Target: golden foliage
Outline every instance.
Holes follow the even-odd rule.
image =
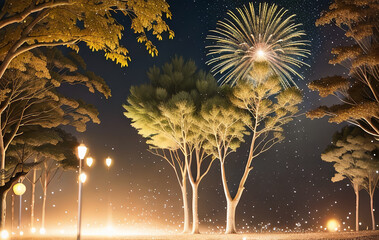
[[[150,31],[158,40],[162,40],[162,33],[167,32],[170,39],[174,38],[174,33],[169,27],[164,19],[171,19],[171,14],[168,3],[163,0],[109,0],[101,1],[75,0],[38,1],[24,0],[6,0],[0,15],[0,61],[7,65],[7,58],[13,58],[26,50],[44,46],[64,45],[79,52],[79,42],[83,42],[93,51],[103,51],[106,58],[116,62],[122,66],[127,66],[130,59],[128,50],[120,45],[120,40],[123,36],[124,26],[115,20],[115,14],[121,13],[131,18],[131,30],[137,34],[137,41],[145,44],[146,48],[152,56],[156,56],[158,52],[155,46],[147,36]]]

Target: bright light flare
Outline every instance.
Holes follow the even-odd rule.
[[[6,230],[2,230],[1,233],[1,239],[8,239],[9,237],[9,232]]]
[[[87,166],[91,167],[94,161],[92,157],[87,157],[86,160]]]
[[[40,234],[43,235],[47,234],[46,233],[46,229],[45,228],[41,228],[40,230]]]
[[[259,48],[256,52],[257,58],[257,60],[264,60],[265,58],[266,52],[264,50],[260,49]]]
[[[79,177],[79,179],[82,183],[86,183],[85,182],[87,178],[87,175],[85,173],[81,173]]]
[[[339,222],[335,219],[330,219],[327,223],[327,230],[330,232],[334,232],[338,231],[339,227]]]
[[[21,230],[19,234],[21,235],[19,236],[21,236],[25,235],[24,234],[23,230],[22,232]]]
[[[87,147],[83,144],[80,144],[77,149],[78,149],[78,155],[80,159],[84,159],[85,156],[87,151]]]
[[[36,228],[32,227],[34,228],[31,228],[31,233],[34,233],[32,234],[36,233]]]
[[[14,185],[13,188],[14,193],[19,196],[24,194],[26,190],[26,186],[22,183],[18,183]]]
[[[106,157],[106,164],[109,168],[112,163],[112,160],[109,156],[107,159]]]

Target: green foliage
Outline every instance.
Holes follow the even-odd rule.
[[[166,63],[160,68],[154,67],[149,70],[148,75],[151,83],[138,86],[132,86],[130,90],[130,95],[127,100],[128,104],[124,105],[125,111],[124,115],[132,120],[132,126],[138,130],[139,134],[148,139],[147,142],[151,147],[156,148],[173,149],[184,148],[184,145],[189,144],[197,133],[199,129],[195,127],[198,122],[199,113],[202,103],[213,96],[217,94],[218,88],[217,83],[211,75],[198,70],[193,61],[186,61],[181,57],[174,57],[170,63]]]
[[[6,167],[8,170],[8,174],[14,175],[17,172],[21,171],[26,172],[30,171],[34,167],[41,166],[41,163],[51,160],[56,162],[55,166],[65,170],[71,170],[76,169],[78,162],[77,156],[75,154],[76,148],[79,144],[74,136],[58,128],[43,128],[39,126],[32,126],[28,127],[24,127],[20,130],[24,133],[13,140],[6,153]]]
[[[246,112],[242,111],[232,104],[226,96],[216,96],[203,103],[200,114],[201,119],[198,123],[198,129],[203,132],[203,137],[206,139],[204,148],[216,158],[222,158],[221,161],[224,161],[226,156],[230,153],[236,151],[236,150],[244,140],[244,136],[249,134],[246,130],[246,125],[251,121],[250,117]]]
[[[334,163],[334,166],[336,173],[332,180],[334,182],[340,181],[346,178],[348,178],[351,182],[360,186],[364,186],[368,184],[368,179],[371,175],[372,172],[377,175],[374,177],[378,178],[379,174],[375,173],[379,167],[379,160],[378,156],[379,150],[379,144],[371,135],[366,133],[358,127],[353,127],[344,127],[341,131],[334,134],[332,144],[328,146],[326,150],[322,153],[321,157],[323,161]]]
[[[258,137],[272,133],[272,137],[269,141],[276,142],[280,142],[284,137],[282,134],[282,126],[291,121],[293,117],[299,110],[297,106],[302,102],[302,96],[300,91],[294,87],[283,89],[277,76],[265,71],[267,76],[260,75],[261,80],[259,83],[246,80],[242,80],[238,81],[230,96],[231,100],[235,105],[249,113],[254,121],[247,124],[251,131],[255,132]],[[256,151],[265,151],[268,149],[256,149]]]

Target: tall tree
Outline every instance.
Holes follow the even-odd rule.
[[[244,140],[244,135],[249,134],[246,130],[246,126],[251,120],[249,115],[236,107],[225,97],[223,98],[215,98],[211,99],[204,104],[201,111],[201,115],[205,122],[201,128],[204,132],[207,139],[207,148],[213,156],[219,159],[221,167],[221,177],[227,204],[227,222],[226,233],[234,233],[236,228],[235,225],[235,212],[239,199],[233,198],[227,182],[226,168],[225,165],[227,156],[236,150]]]
[[[59,136],[56,131],[50,129],[46,129],[39,127],[34,126],[30,127],[26,127],[22,128],[23,134],[17,137],[12,142],[7,152],[7,168],[8,172],[7,176],[7,182],[0,188],[0,192],[2,197],[2,208],[4,212],[2,212],[3,222],[5,225],[6,198],[7,194],[14,184],[18,182],[19,178],[24,179],[28,173],[43,164],[43,160],[39,156],[43,155],[61,157],[62,155],[50,149],[45,149],[45,145],[55,145],[62,140]]]
[[[250,148],[247,160],[244,164],[244,169],[236,194],[232,197],[228,185],[225,164],[221,164],[222,181],[227,202],[227,220],[226,233],[236,233],[235,222],[235,210],[242,196],[249,173],[253,169],[252,164],[254,159],[270,149],[276,144],[280,142],[284,139],[283,133],[283,126],[291,121],[298,111],[297,105],[302,102],[302,97],[300,92],[296,87],[282,89],[280,78],[275,74],[267,62],[263,61],[261,62],[255,62],[253,67],[249,74],[249,80],[239,80],[230,95],[231,101],[239,108],[249,114],[252,119],[250,122],[245,122],[246,126],[251,132]],[[223,162],[223,156],[219,155],[219,159]]]
[[[334,134],[332,144],[328,146],[321,156],[322,160],[328,162],[333,162],[336,172],[335,176],[331,179],[334,182],[340,181],[346,178],[349,179],[353,186],[356,197],[356,231],[359,231],[359,191],[364,188],[366,188],[370,195],[370,203],[373,229],[375,229],[375,221],[373,207],[373,195],[378,182],[378,174],[374,175],[372,173],[377,171],[379,160],[376,154],[379,148],[379,144],[374,140],[372,136],[366,133],[358,127],[344,127],[341,131]]]
[[[126,66],[130,60],[127,49],[120,45],[120,41],[124,27],[115,19],[115,14],[120,13],[130,18],[131,31],[137,34],[137,41],[145,44],[146,48],[152,56],[157,55],[157,49],[148,37],[148,33],[152,33],[158,40],[162,40],[162,34],[167,31],[171,39],[174,35],[163,18],[172,18],[168,3],[163,0],[138,0],[134,1],[128,0],[108,0],[100,1],[78,0],[45,0],[41,1],[29,0],[24,1],[12,0],[6,0],[1,3],[0,18],[0,80],[13,59],[29,50],[41,47],[65,45],[77,51],[79,50],[78,43],[83,42],[93,51],[103,51],[106,58],[117,62],[122,66]]]
[[[41,171],[40,181],[43,192],[43,199],[41,221],[41,229],[45,229],[46,211],[47,192],[48,187],[52,181],[58,173],[62,173],[66,170],[76,170],[78,163],[78,159],[75,154],[77,146],[79,145],[75,137],[58,128],[53,129],[58,135],[62,139],[55,145],[49,144],[45,144],[36,149],[36,154],[42,158]],[[47,152],[48,154],[43,154]]]
[[[28,59],[24,61],[29,64],[15,66],[15,69],[9,69],[3,77],[0,83],[0,117],[1,123],[0,146],[1,168],[4,174],[5,162],[5,153],[9,145],[13,139],[19,132],[18,130],[20,126],[41,124],[46,127],[53,127],[63,124],[70,124],[76,127],[80,131],[84,131],[86,122],[91,121],[99,123],[97,116],[97,110],[81,101],[65,97],[56,90],[60,85],[85,85],[91,93],[98,92],[108,98],[110,95],[110,90],[103,79],[97,76],[92,72],[87,71],[83,60],[76,54],[72,52],[66,56],[55,49],[48,49],[45,51],[35,51],[34,55],[30,54]]]
[[[7,149],[15,138],[23,133],[22,128],[29,126],[39,126],[45,128],[56,127],[60,125],[70,125],[74,127],[79,131],[84,131],[88,122],[100,123],[97,110],[91,105],[89,105],[82,101],[68,98],[57,91],[57,88],[63,84],[69,85],[80,84],[86,86],[90,92],[98,92],[106,97],[110,97],[110,91],[104,80],[93,73],[85,71],[85,67],[76,54],[65,56],[55,50],[49,50],[44,52],[38,52],[33,56],[38,56],[39,61],[32,61],[23,68],[17,69],[9,69],[2,79],[1,84],[2,101],[1,102],[1,115],[0,154],[2,158],[2,182],[11,181],[7,176],[5,158]],[[5,222],[5,205],[2,205],[2,227]],[[6,197],[6,193],[2,195],[3,199]]]
[[[174,149],[177,153],[174,155],[182,158],[179,162],[184,165],[181,169],[185,169],[182,180],[181,187],[185,186],[187,175],[190,180],[193,192],[193,220],[192,233],[199,233],[198,206],[198,188],[201,181],[208,172],[213,162],[212,158],[207,158],[207,153],[204,148],[205,140],[201,134],[201,120],[199,114],[202,102],[216,94],[218,89],[216,82],[211,75],[198,70],[193,61],[184,62],[183,58],[175,57],[171,62],[166,64],[160,69],[156,67],[150,69],[148,75],[151,83],[131,88],[131,94],[128,98],[128,105],[123,106],[126,110],[125,115],[132,120],[132,126],[135,127],[142,136],[148,139],[147,143],[154,148],[160,148],[168,150]],[[189,222],[188,209],[185,208],[185,221],[184,231],[189,233]],[[187,194],[183,192],[183,206],[188,206],[187,199]],[[161,145],[165,142],[171,142],[166,146]]]
[[[344,45],[337,47],[332,50],[334,57],[329,63],[334,64],[339,64],[345,67],[349,70],[349,76],[338,76],[326,77],[312,82],[308,85],[311,90],[318,91],[321,97],[325,97],[331,95],[335,96],[341,103],[330,106],[321,106],[311,111],[307,115],[312,119],[316,118],[329,117],[329,122],[339,123],[346,122],[358,126],[366,132],[379,139],[379,61],[378,52],[379,48],[378,37],[378,32],[379,21],[377,14],[379,7],[378,1],[374,0],[350,1],[352,0],[335,0],[330,6],[328,11],[323,13],[316,23],[317,26],[329,24],[333,24],[343,30],[345,34],[351,41],[348,45]]]

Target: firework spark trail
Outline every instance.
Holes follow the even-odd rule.
[[[266,3],[259,4],[258,12],[255,11],[253,3],[241,8],[237,8],[237,14],[230,11],[227,13],[229,18],[225,18],[224,21],[219,21],[216,30],[212,30],[207,39],[213,41],[213,45],[207,46],[210,52],[206,55],[216,56],[206,63],[213,66],[211,70],[214,74],[221,74],[219,81],[223,84],[228,83],[234,85],[238,79],[250,77],[249,74],[252,69],[254,62],[258,62],[267,61],[275,73],[280,76],[283,87],[288,87],[295,84],[292,75],[303,78],[297,70],[304,65],[309,66],[302,60],[309,56],[310,52],[307,48],[309,41],[301,39],[306,35],[304,31],[298,28],[303,24],[295,24],[294,19],[295,15],[288,15],[288,11],[282,8],[280,9],[274,4],[270,5]]]

